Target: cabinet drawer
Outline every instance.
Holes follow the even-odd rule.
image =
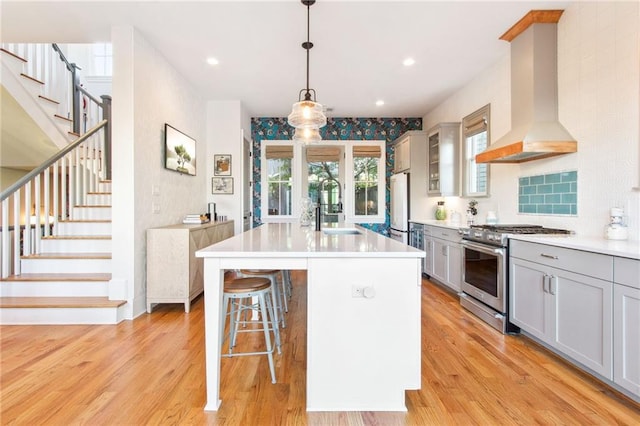
[[[453,229],[435,226],[431,226],[431,237],[437,238],[456,243],[460,242],[462,238],[457,229]]]
[[[529,242],[515,240],[511,240],[510,245],[510,255],[514,257],[557,268],[574,272],[608,281],[613,281],[613,257],[606,255]]]
[[[640,260],[618,257],[614,257],[614,282],[636,288],[640,288]]]

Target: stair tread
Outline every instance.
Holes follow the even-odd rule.
[[[112,195],[112,192],[93,192],[89,191],[88,193],[87,191],[87,195]]]
[[[38,95],[39,98],[41,99],[57,105],[59,105],[59,102],[57,101],[42,95]]]
[[[73,220],[60,220],[59,223],[110,223],[111,221],[112,220],[102,219],[97,220],[81,219],[75,219]]]
[[[9,282],[9,281],[16,282],[47,281],[53,281],[57,282],[64,281],[110,281],[112,276],[110,273],[24,273],[20,275],[13,275],[1,280],[0,281]]]
[[[68,122],[71,122],[74,121],[66,117],[62,116],[58,114],[54,114],[54,118],[55,116],[56,118],[64,120]]]
[[[0,48],[0,52],[1,51],[8,54],[13,57],[20,60],[21,61],[26,63],[28,61],[20,56],[10,51],[3,48]]]
[[[127,302],[123,300],[109,300],[108,297],[2,297],[0,300],[0,308],[110,308],[122,306]]]
[[[68,253],[46,253],[34,254],[26,256],[22,256],[21,259],[111,259],[111,253]]]
[[[110,240],[113,238],[109,235],[59,235],[57,236],[50,236],[42,237],[42,240]]]
[[[19,74],[22,76],[22,77],[37,83],[41,85],[44,85],[45,83],[39,80],[38,79],[28,75],[24,73]]]

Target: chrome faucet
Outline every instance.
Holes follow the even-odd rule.
[[[343,209],[342,196],[342,189],[340,183],[336,178],[330,177],[331,178],[324,179],[320,181],[318,187],[318,191],[317,202],[315,211],[316,217],[316,231],[320,231],[322,219],[321,218],[322,214],[321,210],[322,202],[322,194],[325,185],[328,181],[332,181],[336,182],[338,189],[338,197],[337,210],[333,213],[342,213]]]

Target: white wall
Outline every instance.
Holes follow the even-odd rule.
[[[207,106],[207,142],[209,153],[206,166],[207,184],[206,192],[207,202],[215,202],[218,215],[226,215],[229,220],[234,220],[234,234],[243,233],[242,226],[243,213],[242,209],[243,145],[243,133],[246,140],[251,140],[250,119],[248,112],[244,110],[240,101],[208,101]],[[230,154],[232,161],[231,169],[234,186],[233,194],[211,194],[211,179],[214,175],[214,169],[213,156],[217,154]]]
[[[558,25],[558,83],[560,120],[578,142],[578,153],[515,165],[491,164],[491,197],[479,200],[479,213],[477,218],[482,222],[488,210],[498,210],[500,221],[504,223],[530,223],[572,229],[579,235],[600,237],[609,219],[609,208],[615,206],[625,207],[631,232],[630,239],[640,240],[640,194],[632,189],[640,182],[639,170],[640,58],[640,5],[636,2],[582,2],[572,4],[566,9]],[[491,103],[491,140],[496,141],[510,129],[510,90],[509,59],[508,55],[423,118],[425,130],[440,122],[459,120],[487,103]],[[519,214],[517,205],[518,177],[559,172],[567,170],[578,170],[578,217]],[[452,197],[446,199],[447,208],[463,212],[469,199]],[[429,204],[433,209],[438,199],[429,199]]]
[[[132,27],[117,27],[112,30],[114,57],[113,102],[114,118],[113,145],[113,287],[124,293],[131,306],[128,315],[132,319],[146,309],[146,229],[181,222],[184,215],[190,213],[202,213],[206,211],[207,170],[209,157],[206,139],[206,104],[178,72],[171,66],[157,49],[152,46]],[[168,123],[196,140],[196,176],[186,176],[164,168],[164,144],[163,137],[164,123]],[[161,209],[157,214],[151,210],[154,203]],[[158,195],[151,194],[155,185]]]

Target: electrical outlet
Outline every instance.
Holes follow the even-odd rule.
[[[364,297],[364,287],[362,286],[353,285],[352,288],[352,297],[355,298],[360,298]]]
[[[156,203],[152,203],[152,213],[155,214],[159,214],[160,212],[160,205]]]

